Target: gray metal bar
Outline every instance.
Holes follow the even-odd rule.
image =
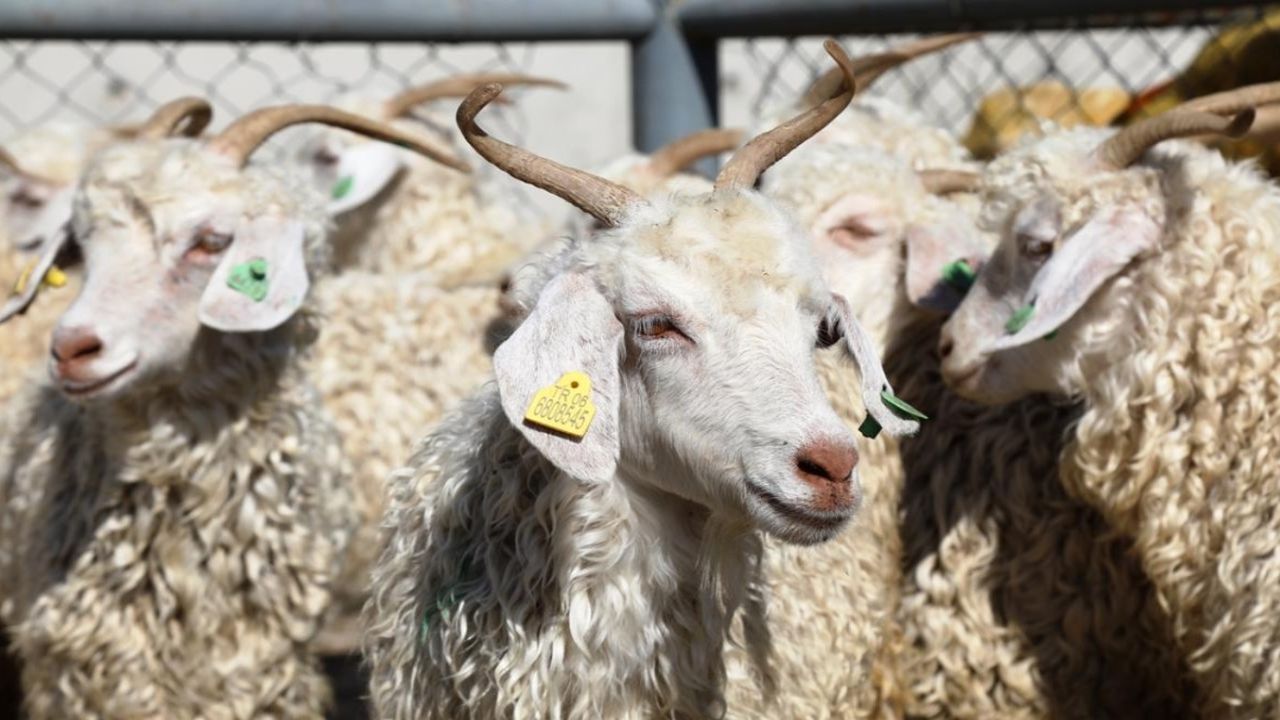
[[[631,52],[633,140],[638,151],[649,152],[688,133],[715,125],[718,115],[717,44],[714,39],[690,47],[670,19],[663,17],[648,36],[633,43]],[[715,160],[710,159],[699,164],[698,169],[706,173],[714,172]]]
[[[678,15],[682,29],[692,37],[742,37],[816,35],[850,33],[912,32],[962,28],[1035,27],[1078,27],[1082,25],[1132,24],[1133,14],[1212,10],[1258,6],[1258,0],[1216,0],[1207,3],[1201,0],[991,0],[684,0]]]
[[[657,13],[648,0],[0,0],[0,37],[148,39],[209,39],[309,41],[482,41],[633,38],[644,36],[657,21]]]

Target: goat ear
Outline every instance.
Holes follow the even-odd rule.
[[[198,312],[200,321],[208,327],[227,332],[252,332],[273,329],[288,320],[302,305],[309,287],[304,251],[305,231],[300,221],[275,217],[264,217],[242,222],[202,295]]]
[[[19,247],[36,246],[43,248],[46,240],[64,232],[68,226],[72,217],[76,185],[72,184],[56,188],[37,216],[22,237],[12,238]]]
[[[1059,246],[1033,279],[1023,307],[1033,307],[1029,321],[1010,335],[998,339],[991,349],[1001,350],[1019,346],[1040,339],[1057,329],[1074,315],[1100,287],[1122,270],[1139,254],[1157,247],[1161,234],[1161,228],[1157,221],[1136,206],[1126,205],[1095,216],[1063,242]]]
[[[881,363],[878,348],[854,317],[846,299],[837,294],[833,296],[833,310],[845,340],[845,347],[859,368],[863,402],[868,412],[882,428],[894,436],[913,435],[919,428],[919,422],[901,418],[892,411],[885,402],[882,392],[892,396],[893,392]]]
[[[812,232],[819,257],[833,253],[845,253],[860,257],[871,253],[889,241],[896,234],[895,214],[880,200],[871,195],[860,193],[851,193],[842,196],[826,208],[813,223]]]
[[[70,244],[70,229],[65,225],[51,233],[43,236],[36,261],[26,274],[26,279],[21,290],[0,307],[0,323],[4,323],[16,315],[23,313],[34,301],[44,284],[43,280],[48,272],[53,267],[58,257]]]
[[[340,155],[337,170],[337,179],[331,191],[331,200],[327,209],[330,215],[336,215],[363,205],[383,190],[396,176],[402,166],[401,153],[389,144],[378,142],[364,142],[344,150]]]
[[[565,272],[552,279],[542,291],[531,313],[496,351],[493,363],[502,406],[507,418],[544,457],[565,473],[582,480],[603,481],[613,476],[620,452],[618,417],[620,393],[619,365],[624,331],[611,306],[589,278],[578,272]],[[596,413],[580,440],[526,422],[525,415],[538,391],[555,385],[564,374],[578,371],[589,379],[591,403]]]
[[[954,311],[966,294],[987,256],[988,249],[976,227],[965,218],[951,217],[952,222],[939,221],[927,224],[910,224],[905,233],[906,257],[905,261],[904,282],[908,299],[914,306],[946,314]]]

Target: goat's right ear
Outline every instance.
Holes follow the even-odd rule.
[[[363,142],[346,149],[340,154],[337,169],[337,179],[331,191],[331,200],[327,208],[330,215],[336,215],[358,207],[371,200],[393,181],[403,165],[399,150],[383,142]]]
[[[578,272],[565,272],[550,280],[527,318],[494,353],[494,369],[505,416],[545,458],[570,476],[586,481],[604,481],[614,475],[620,451],[619,431],[620,365],[624,329],[609,303],[587,276]],[[596,410],[582,438],[574,438],[526,421],[526,414],[539,391],[554,386],[566,373],[581,372],[590,381],[590,401]]]
[[[236,230],[234,240],[220,261],[202,295],[197,315],[203,325],[226,332],[254,332],[270,330],[284,323],[303,305],[310,284],[305,258],[305,231],[302,223],[294,219],[275,217],[261,217],[243,222]]]

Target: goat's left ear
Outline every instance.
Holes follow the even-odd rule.
[[[496,349],[493,364],[503,410],[508,419],[543,456],[561,470],[580,480],[603,481],[613,476],[620,452],[619,429],[620,374],[619,370],[624,328],[615,316],[612,307],[587,275],[570,271],[554,277],[542,291],[532,311],[511,337]],[[525,419],[539,390],[551,389],[568,373],[582,373],[590,384],[589,400],[596,410],[580,439],[548,429]]]
[[[1096,215],[1060,244],[1033,280],[1020,312],[1030,312],[1030,318],[1020,327],[1013,325],[1014,331],[996,341],[991,349],[1001,350],[1019,346],[1038,340],[1056,330],[1076,313],[1100,287],[1126,267],[1135,257],[1158,246],[1162,230],[1157,221],[1137,206],[1125,205]]]
[[[910,302],[917,307],[946,314],[954,311],[974,281],[989,252],[981,234],[969,219],[957,212],[945,222],[941,220],[925,224],[911,224],[905,231],[906,251],[904,279],[907,296]]]
[[[900,417],[889,408],[884,399],[884,393],[893,396],[893,392],[881,363],[879,350],[854,317],[846,299],[838,294],[833,294],[832,311],[844,337],[845,347],[858,366],[861,379],[861,391],[864,404],[868,412],[882,428],[894,436],[913,435],[919,428],[918,422]]]
[[[331,190],[331,199],[327,209],[330,215],[336,215],[358,207],[369,201],[390,184],[402,167],[401,153],[393,146],[380,142],[364,142],[344,150],[340,155],[337,170],[337,179]]]
[[[300,308],[306,298],[309,282],[305,260],[305,229],[300,221],[276,217],[264,217],[242,222],[201,297],[198,313],[201,324],[226,332],[250,332],[270,330],[284,323]]]

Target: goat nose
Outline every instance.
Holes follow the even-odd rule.
[[[51,349],[54,359],[61,363],[72,361],[88,361],[93,359],[102,351],[102,343],[98,336],[90,329],[81,327],[61,328],[54,332]]]
[[[940,337],[939,342],[938,351],[941,359],[945,359],[950,356],[954,348],[954,342],[949,333],[944,330]]]
[[[831,439],[823,439],[806,444],[798,449],[795,457],[796,471],[801,480],[813,486],[848,483],[858,460],[858,455],[855,447],[851,442]]]

